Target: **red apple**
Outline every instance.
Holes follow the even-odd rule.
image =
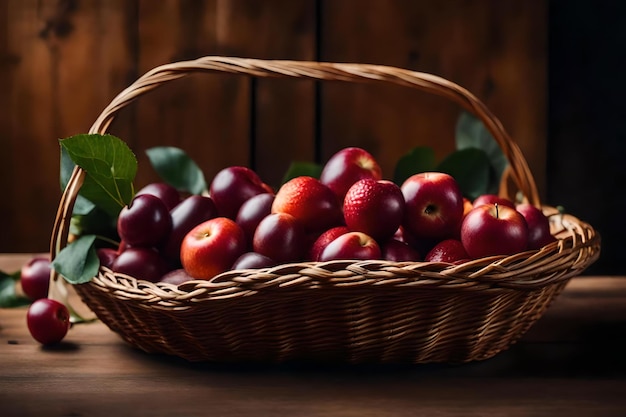
[[[235,262],[232,267],[233,270],[242,269],[257,269],[271,267],[279,264],[274,260],[264,255],[260,254],[256,252],[246,252],[238,258]]]
[[[556,238],[550,233],[550,222],[547,216],[538,208],[531,204],[525,203],[516,205],[516,210],[524,216],[528,226],[528,249],[538,249],[556,240]]]
[[[515,209],[515,204],[510,199],[493,194],[483,194],[476,198],[473,202],[473,207],[477,207],[481,205],[488,204],[497,204],[501,206],[507,206]]]
[[[465,216],[461,229],[461,240],[465,249],[470,257],[475,259],[495,255],[510,255],[524,251],[528,246],[528,227],[524,218],[516,209],[506,206],[495,205],[482,205],[475,208]]]
[[[373,238],[361,232],[348,232],[338,237],[327,245],[322,252],[319,261],[326,261],[342,259],[351,260],[356,260],[381,259],[381,251],[379,246]]]
[[[51,272],[51,263],[48,256],[38,256],[33,257],[25,264],[21,267],[20,276],[20,281],[22,289],[25,295],[32,300],[35,300],[47,297]]]
[[[242,204],[253,196],[263,193],[273,193],[272,188],[261,180],[257,173],[247,167],[239,166],[232,166],[223,169],[216,174],[210,185],[210,196],[213,200],[221,217],[227,217],[234,220]]]
[[[362,179],[368,178],[376,180],[382,179],[382,171],[378,163],[372,155],[363,149],[356,147],[349,147],[340,150],[329,159],[324,166],[320,177],[320,181],[331,189],[341,203],[344,199],[345,195],[349,188],[356,182]]]
[[[452,237],[458,236],[459,229],[463,214],[464,207],[463,198],[458,184],[454,178],[448,174],[436,172],[414,174],[404,182],[401,188],[406,202],[405,217],[403,224],[408,231],[417,238],[427,238],[440,240]]]
[[[272,207],[272,213],[284,213],[289,214],[296,218],[303,226],[307,232],[320,232],[341,224],[343,220],[340,205],[334,194],[329,188],[313,177],[305,176],[301,176],[292,179],[282,185],[276,194]]]
[[[304,256],[306,248],[306,234],[304,229],[295,217],[286,213],[272,213],[264,218],[259,224],[254,234],[253,241],[253,251],[279,262],[293,262],[302,260]]]
[[[246,240],[242,229],[232,220],[225,217],[216,217],[200,224],[193,228],[185,237],[181,245],[181,262],[183,267],[190,276],[197,279],[209,279],[229,269],[238,257],[246,251]]]
[[[400,262],[410,261],[412,262],[419,261],[421,257],[418,251],[405,242],[400,241],[396,239],[389,239],[383,244],[381,248],[382,252],[382,258],[389,261]]]
[[[55,300],[47,298],[41,298],[33,302],[29,307],[26,314],[27,326],[32,337],[40,343],[44,345],[50,345],[60,342],[66,335],[71,325],[70,316],[69,311],[65,305]]]
[[[405,208],[404,197],[400,188],[391,181],[367,178],[358,181],[351,186],[346,194],[343,205],[345,223],[351,231],[361,231],[379,241],[385,240],[393,236],[403,221]]]
[[[255,230],[262,219],[271,213],[272,206],[275,196],[273,193],[263,193],[252,197],[242,204],[236,217],[236,222],[243,230],[250,245],[251,245]]]
[[[471,259],[470,258],[461,241],[457,239],[446,239],[435,245],[428,253],[425,258],[425,261],[430,262],[435,262],[458,263],[464,261]]]
[[[319,257],[326,246],[335,239],[341,235],[350,231],[346,226],[336,226],[320,234],[315,240],[311,246],[308,252],[308,259],[315,262],[319,261]]]

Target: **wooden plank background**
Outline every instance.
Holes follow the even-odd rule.
[[[61,192],[58,183],[58,139],[86,131],[107,103],[138,76],[160,64],[209,55],[385,64],[434,73],[463,85],[485,102],[521,146],[533,170],[541,192],[545,193],[547,5],[543,1],[489,0],[406,1],[347,0],[335,1],[313,0],[168,0],[155,2],[147,0],[11,0],[0,2],[0,186],[4,197],[0,209],[0,252],[34,252],[47,250],[50,231]],[[379,159],[386,175],[390,177],[397,157],[419,144],[432,145],[440,158],[453,148],[453,132],[459,109],[443,99],[396,87],[331,84],[289,80],[253,80],[223,75],[195,75],[157,89],[122,111],[110,131],[124,139],[137,153],[140,165],[137,186],[156,179],[142,150],[157,145],[178,145],[193,155],[209,179],[224,166],[239,164],[252,166],[268,182],[277,185],[291,160],[323,161],[340,148],[352,145],[365,147]]]

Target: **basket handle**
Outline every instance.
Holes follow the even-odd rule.
[[[208,56],[194,60],[171,63],[157,67],[146,73],[116,96],[100,115],[88,132],[104,134],[118,112],[139,97],[166,83],[197,72],[227,73],[245,75],[256,77],[290,77],[315,80],[375,83],[388,83],[413,88],[444,97],[456,103],[480,119],[499,145],[510,164],[510,177],[531,204],[540,207],[540,201],[534,178],[518,145],[511,139],[498,119],[473,94],[456,84],[443,78],[430,74],[387,66],[364,64],[274,60],[265,60],[230,57]],[[73,172],[62,195],[53,228],[50,249],[52,259],[67,243],[71,213],[85,174],[81,168],[76,167]]]

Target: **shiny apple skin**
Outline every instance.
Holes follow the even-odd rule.
[[[362,148],[354,147],[348,147],[340,150],[330,157],[324,166],[320,177],[320,181],[331,189],[341,203],[344,199],[345,195],[350,187],[356,182],[362,179],[368,178],[376,180],[382,179],[382,170],[376,159],[368,152]]]
[[[343,260],[366,260],[381,259],[381,252],[380,247],[374,238],[361,232],[348,232],[338,237],[327,245],[322,252],[319,259],[320,261]]]
[[[457,182],[453,177],[447,174],[438,172],[428,172],[413,175],[406,180],[401,187],[406,206],[405,211],[404,227],[416,238],[427,238],[440,240],[458,236],[463,215],[464,209],[463,197]]]
[[[524,251],[528,248],[528,227],[524,218],[517,210],[507,206],[489,205],[482,205],[475,208],[466,215],[463,221],[461,229],[461,240],[465,249],[470,257],[474,259],[499,255],[512,255]]]
[[[427,254],[424,260],[428,262],[438,262],[451,263],[455,264],[460,262],[469,260],[470,258],[461,241],[457,239],[447,239],[440,242],[433,247]]]
[[[236,259],[246,251],[246,240],[243,231],[234,220],[224,217],[216,217],[200,224],[193,228],[185,237],[181,245],[181,264],[188,274],[194,278],[208,280],[221,273],[230,269]]]
[[[32,337],[40,343],[45,346],[59,343],[66,335],[71,325],[69,311],[66,306],[58,301],[47,298],[41,298],[33,302],[28,308],[26,316],[27,326]]]
[[[247,167],[239,166],[230,166],[219,171],[213,179],[210,185],[209,193],[217,208],[219,217],[226,217],[235,220],[238,212],[242,204],[253,196],[263,193],[273,193],[273,189],[268,185],[263,182],[256,172]]]
[[[359,231],[369,235],[378,241],[383,241],[393,236],[403,222],[405,207],[405,201],[401,189],[393,182],[385,180],[361,179],[352,185],[346,194],[343,205],[344,219],[347,227],[352,231]]]
[[[505,205],[512,208],[516,208],[514,202],[507,198],[498,195],[492,194],[484,194],[477,197],[472,203],[473,207],[477,207],[481,205],[488,204],[492,204]]]
[[[308,259],[315,262],[319,261],[321,253],[328,244],[341,235],[346,233],[350,231],[346,226],[336,226],[322,233],[315,239],[310,248],[308,252]]]

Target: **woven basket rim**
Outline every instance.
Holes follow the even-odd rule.
[[[225,271],[209,280],[191,280],[178,285],[160,282],[155,283],[139,279],[102,267],[97,276],[88,284],[114,297],[143,304],[149,308],[177,310],[187,310],[200,303],[246,297],[277,291],[311,291],[319,289],[339,291],[397,289],[402,291],[415,290],[451,290],[463,292],[497,290],[534,291],[544,287],[561,283],[580,273],[599,257],[600,236],[587,224],[570,215],[560,215],[553,223],[554,233],[563,237],[539,249],[527,251],[508,256],[495,256],[472,260],[457,265],[439,262],[395,262],[380,260],[338,260],[326,262],[294,262],[267,268]],[[545,207],[548,212],[555,208]]]
[[[440,264],[424,262],[410,263],[397,263],[386,261],[342,261],[326,263],[298,263],[251,271],[228,271],[208,281],[195,280],[177,287],[166,284],[140,283],[132,277],[104,272],[94,279],[96,286],[110,285],[125,297],[154,300],[160,297],[172,301],[172,293],[184,300],[200,293],[206,298],[226,296],[226,288],[243,292],[276,286],[283,288],[310,284],[317,279],[345,281],[340,285],[363,285],[373,279],[378,286],[389,285],[407,286],[421,285],[430,280],[440,287],[476,286],[527,289],[533,289],[564,280],[582,271],[599,257],[600,237],[591,226],[570,215],[562,215],[559,219],[569,225],[554,233],[562,235],[560,240],[541,249],[508,256],[477,259],[458,265]],[[542,208],[532,174],[520,149],[509,136],[500,122],[479,99],[465,89],[450,81],[435,75],[382,65],[301,61],[265,60],[230,57],[211,56],[159,66],[149,71],[120,93],[103,111],[91,127],[90,132],[104,134],[118,112],[139,97],[166,83],[196,72],[240,74],[255,77],[291,77],[327,81],[340,81],[374,83],[384,82],[417,89],[447,98],[478,116],[499,144],[508,161],[510,178],[531,204]],[[63,193],[55,221],[50,248],[52,259],[68,243],[69,221],[73,207],[84,178],[84,172],[78,166],[74,171]],[[557,213],[555,208],[543,206],[552,216]],[[289,282],[285,277],[293,277],[293,282]],[[129,289],[128,294],[124,294],[123,288]],[[59,279],[53,271],[54,280]]]

